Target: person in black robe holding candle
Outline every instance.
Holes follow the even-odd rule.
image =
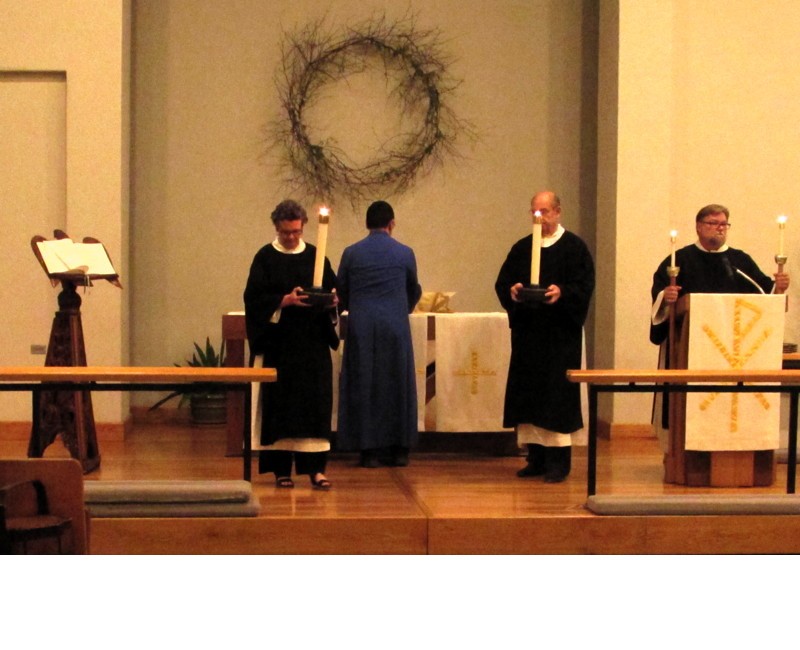
[[[262,416],[261,443],[270,447],[259,454],[259,473],[274,472],[277,487],[294,487],[291,476],[293,460],[297,474],[309,474],[313,488],[327,489],[332,485],[325,475],[327,456],[330,449],[332,400],[332,366],[330,350],[338,347],[339,340],[336,331],[336,307],[324,308],[309,305],[301,290],[312,286],[316,248],[302,239],[303,228],[308,219],[304,208],[294,201],[286,200],[277,205],[271,216],[277,232],[276,240],[257,251],[252,263],[244,295],[247,333],[252,363],[256,355],[263,355],[263,366],[277,368],[277,382],[262,384]],[[335,292],[336,278],[329,261],[324,258],[323,289]]]
[[[654,274],[651,292],[653,303],[650,336],[651,342],[658,345],[666,341],[669,331],[668,306],[676,302],[679,297],[688,293],[784,293],[789,285],[789,274],[784,272],[776,273],[774,281],[764,274],[748,254],[727,245],[727,235],[730,228],[729,211],[726,207],[718,204],[710,204],[700,209],[696,216],[697,242],[675,251],[675,265],[680,269],[676,284],[671,285],[667,269],[671,262],[670,257],[664,259]]]
[[[539,212],[542,217],[542,238],[539,285],[546,288],[544,302],[523,302],[518,294],[520,289],[530,282],[533,236],[529,235],[515,243],[501,268],[495,286],[497,296],[508,314],[511,331],[511,353],[504,407],[504,427],[515,427],[519,444],[527,446],[527,465],[516,474],[521,477],[543,476],[546,482],[555,483],[564,481],[570,473],[572,434],[583,428],[579,385],[566,380],[566,370],[581,368],[584,325],[595,283],[594,263],[586,245],[577,235],[565,230],[560,224],[561,212],[560,199],[552,192],[541,192],[532,197],[531,213]]]
[[[671,265],[671,257],[667,256],[655,271],[651,290],[652,304],[650,328],[650,342],[661,346],[659,357],[659,368],[669,368],[669,308],[682,296],[689,293],[786,293],[790,280],[788,273],[780,272],[774,275],[774,281],[764,274],[752,258],[746,252],[727,246],[727,235],[731,227],[729,210],[721,204],[710,204],[701,208],[696,215],[696,242],[675,251],[675,265],[679,270],[675,284],[671,284],[668,269]],[[667,441],[669,394],[655,394],[652,419],[665,452]]]

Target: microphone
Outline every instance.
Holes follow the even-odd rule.
[[[765,294],[765,292],[761,286],[745,273],[739,269],[731,265],[730,261],[727,255],[723,252],[722,257],[728,279],[734,279],[734,273],[740,275],[757,289],[760,294]]]
[[[736,268],[735,271],[749,282],[758,289],[759,293],[764,294],[766,293],[761,286],[757,283],[740,269]]]
[[[724,264],[725,270],[729,280],[734,280],[734,270],[726,253],[722,253],[721,256]]]

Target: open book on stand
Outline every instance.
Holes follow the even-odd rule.
[[[118,275],[102,242],[86,237],[83,242],[76,242],[67,237],[48,240],[41,237],[34,237],[31,243],[35,253],[45,271],[51,279],[56,280],[63,277],[74,277],[88,280],[92,278],[106,279],[118,285]]]

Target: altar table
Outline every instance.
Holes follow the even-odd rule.
[[[455,432],[494,432],[507,430],[502,427],[503,402],[510,352],[510,333],[506,314],[502,312],[474,313],[414,313],[409,316],[415,352],[420,431]],[[247,364],[245,319],[244,312],[230,312],[222,316],[222,334],[227,351],[226,366],[243,366]],[[242,396],[228,395],[227,455],[238,455],[242,453],[240,433],[244,414]],[[346,313],[340,328],[346,346]],[[334,374],[340,365],[334,357]],[[338,386],[338,377],[334,377],[334,392]],[[334,410],[338,399],[334,394]],[[341,349],[335,355],[341,355]]]

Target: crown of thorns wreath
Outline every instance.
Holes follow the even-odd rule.
[[[405,191],[422,175],[428,172],[456,153],[454,144],[458,135],[471,131],[470,126],[455,115],[447,100],[459,83],[448,74],[439,30],[418,30],[413,18],[393,22],[381,17],[338,33],[325,29],[321,21],[311,24],[294,34],[285,34],[282,44],[282,68],[277,78],[277,86],[282,108],[282,116],[275,124],[272,143],[282,145],[287,184],[316,200],[333,201],[338,197],[347,199],[353,205],[376,196],[387,196]],[[382,148],[363,166],[354,166],[341,148],[329,141],[313,141],[310,135],[309,110],[318,99],[323,86],[367,69],[374,63],[382,64],[399,110],[411,115],[422,116],[416,128],[393,139],[392,147]]]

